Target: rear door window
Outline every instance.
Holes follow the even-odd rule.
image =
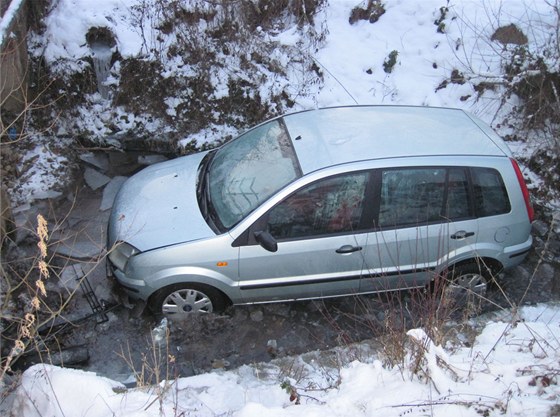
[[[444,204],[446,178],[447,168],[413,168],[407,169],[384,170],[381,175],[381,190],[379,216],[379,227],[384,228],[401,227],[438,221],[442,221],[442,211]]]
[[[457,220],[472,217],[471,200],[469,189],[469,184],[467,170],[466,168],[450,168],[448,172],[447,191],[446,211],[444,214],[444,218],[452,220]]]

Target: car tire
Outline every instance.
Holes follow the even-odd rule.
[[[446,301],[450,301],[457,307],[466,308],[470,311],[477,312],[486,299],[489,287],[493,277],[490,269],[481,262],[471,262],[458,265],[449,270],[447,274],[446,284],[443,290],[443,295]]]
[[[192,314],[198,314],[219,313],[224,311],[226,307],[226,299],[219,291],[212,287],[203,284],[191,283],[193,284],[183,283],[172,285],[161,289],[152,296],[150,302],[150,308],[156,315],[160,315],[177,318],[186,317]]]

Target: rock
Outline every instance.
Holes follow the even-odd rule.
[[[162,346],[167,342],[168,327],[168,323],[167,318],[163,318],[158,326],[153,329],[152,332],[152,338],[155,345]]]
[[[105,173],[109,170],[109,159],[106,153],[97,153],[90,152],[80,155],[81,160]]]
[[[223,369],[227,368],[230,364],[227,360],[223,359],[214,359],[213,361],[212,359],[211,365],[213,369]]]
[[[110,182],[111,178],[93,169],[88,167],[84,173],[84,179],[87,185],[93,190],[97,190],[105,185]]]
[[[60,285],[70,293],[76,290],[79,286],[79,281],[84,275],[81,264],[70,264],[72,265],[65,266],[59,276],[59,281]]]
[[[52,200],[59,198],[62,194],[63,193],[57,191],[51,190],[37,190],[33,192],[32,197],[34,199],[41,200],[54,199]]]
[[[17,361],[17,368],[25,369],[33,364],[41,363],[45,361],[53,365],[62,366],[74,365],[86,363],[90,357],[88,348],[84,346],[74,346],[58,351],[53,351],[43,352],[40,354],[34,353],[26,355]]]
[[[528,43],[528,39],[526,35],[514,24],[508,24],[510,25],[500,27],[492,34],[491,39],[493,41],[497,41],[504,45],[512,44],[517,45],[525,45]]]
[[[13,209],[12,211],[14,215],[18,213],[23,213],[27,212],[31,210],[31,206],[28,202],[24,204],[14,208]]]
[[[152,165],[156,163],[163,162],[169,160],[165,156],[156,154],[152,155],[139,155],[137,160],[138,164],[143,165]]]
[[[278,350],[277,341],[274,339],[270,339],[272,340],[268,340],[267,345],[267,352],[271,357],[275,358],[278,354]]]
[[[255,322],[260,322],[264,319],[264,315],[262,311],[263,310],[258,310],[251,312],[250,315],[251,320]]]
[[[553,230],[556,235],[560,236],[560,211],[556,211],[553,215],[553,220],[552,224]]]
[[[100,206],[100,210],[103,211],[111,209],[116,195],[119,190],[124,182],[125,182],[128,177],[118,176],[115,177],[108,183],[103,192],[103,197]]]
[[[547,235],[550,229],[549,230],[549,226],[546,222],[539,220],[535,220],[532,225],[532,233],[538,235],[539,237],[543,237]]]
[[[138,165],[137,158],[133,153],[117,152],[111,152],[108,154],[112,172],[118,175],[129,175],[138,170],[140,166]]]
[[[548,251],[552,253],[554,258],[560,256],[560,241],[558,240],[550,240],[547,247]]]
[[[63,238],[53,245],[53,252],[59,255],[76,260],[90,260],[98,257],[102,253],[104,248],[89,239],[89,240],[74,241],[70,239],[66,240]],[[86,235],[83,239],[87,239]]]

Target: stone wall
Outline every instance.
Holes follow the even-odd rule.
[[[28,59],[26,39],[28,25],[27,18],[27,0],[21,0],[16,3],[15,0],[0,0],[0,11],[3,17],[9,8],[11,13],[15,8],[14,14],[10,13],[7,15],[12,18],[8,23],[0,44],[0,108],[4,114],[6,112],[18,114],[22,112],[26,107],[28,68]]]

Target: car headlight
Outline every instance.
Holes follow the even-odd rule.
[[[108,256],[112,264],[119,270],[124,272],[127,263],[130,257],[141,252],[133,246],[125,242],[119,241],[114,246],[110,251]]]

